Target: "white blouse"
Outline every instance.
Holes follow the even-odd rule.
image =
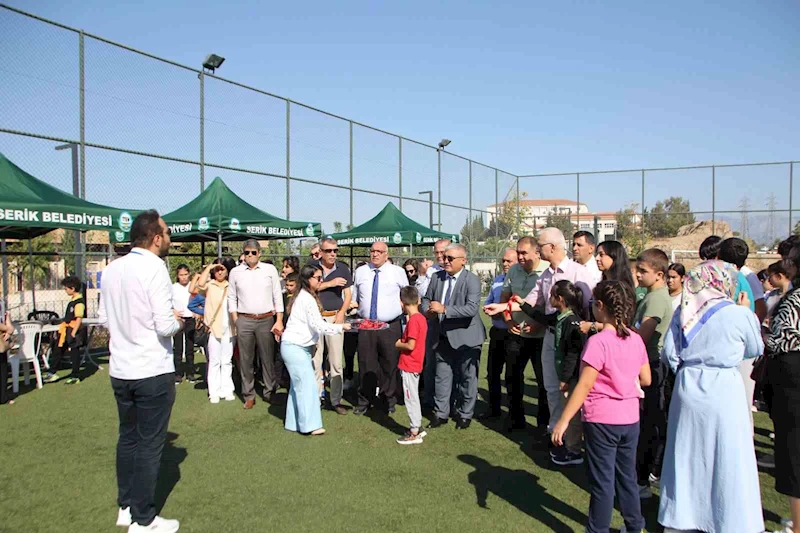
[[[327,335],[337,335],[343,332],[342,324],[332,324],[324,320],[320,312],[316,299],[305,290],[301,290],[292,304],[291,313],[280,341],[302,346],[311,346],[317,344],[320,334]]]

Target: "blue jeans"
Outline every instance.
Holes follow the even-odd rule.
[[[285,342],[281,342],[281,356],[290,375],[290,386],[286,412],[285,429],[302,433],[309,433],[322,427],[322,421],[318,385],[315,375],[312,359],[314,346],[301,346]]]
[[[611,520],[615,491],[618,499],[619,507],[628,531],[639,531],[644,528],[645,522],[642,515],[636,473],[636,456],[639,433],[639,423],[627,425],[615,425],[584,422],[583,427],[591,498],[586,533],[608,533]]]
[[[170,373],[138,380],[125,380],[110,378],[118,408],[119,420],[119,434],[116,463],[118,487],[118,503],[120,507],[130,507],[132,521],[142,525],[149,525],[157,515],[154,500],[163,447],[166,441],[168,425],[175,396],[174,373]]]

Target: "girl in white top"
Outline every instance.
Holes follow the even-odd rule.
[[[306,265],[301,269],[297,285],[286,311],[290,315],[281,339],[281,355],[291,378],[286,414],[285,429],[305,434],[320,435],[325,433],[322,423],[318,389],[312,361],[313,353],[320,335],[337,335],[350,329],[349,324],[330,324],[322,318],[317,290],[322,281],[322,269],[317,265]]]

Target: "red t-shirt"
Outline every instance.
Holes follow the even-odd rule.
[[[398,366],[400,370],[413,373],[421,373],[423,369],[426,346],[427,326],[427,321],[421,313],[417,313],[412,316],[409,319],[401,339],[404,343],[411,339],[415,339],[416,342],[414,350],[410,352],[401,350]]]

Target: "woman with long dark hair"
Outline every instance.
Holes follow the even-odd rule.
[[[317,264],[303,266],[300,270],[298,282],[286,310],[289,318],[281,339],[281,356],[290,375],[289,398],[286,411],[285,429],[305,434],[320,435],[325,433],[322,423],[318,389],[312,359],[320,334],[327,335],[336,335],[351,328],[348,324],[333,324],[324,320],[321,314],[321,306],[317,296],[317,291],[322,281],[322,268]]]
[[[406,273],[408,280],[410,286],[415,286],[417,280],[419,275],[418,272],[419,266],[417,260],[412,258],[413,259],[408,259],[404,262],[403,267]]]
[[[602,274],[602,281],[619,281],[632,301],[632,305],[625,307],[634,313],[636,308],[636,287],[630,267],[630,260],[624,245],[618,241],[609,240],[598,244],[596,251],[596,260],[598,268]],[[602,329],[603,325],[598,322],[581,321],[581,331],[585,334],[593,334]],[[628,320],[633,321],[633,313]]]

